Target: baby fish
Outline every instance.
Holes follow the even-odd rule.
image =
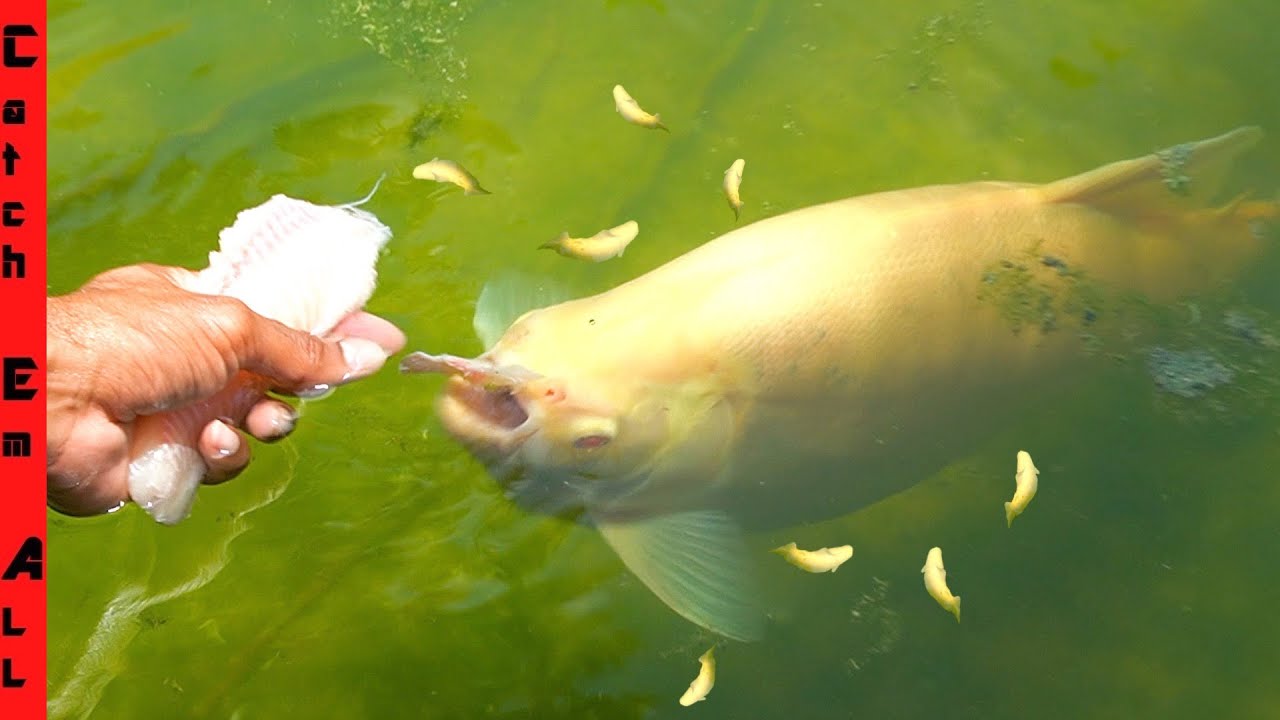
[[[1017,456],[1017,465],[1015,477],[1016,487],[1015,493],[1011,501],[1004,503],[1005,512],[1008,526],[1011,527],[1013,519],[1024,511],[1036,494],[1038,483],[1038,470],[1033,463],[1031,456],[1025,451],[1018,451]]]
[[[413,171],[413,178],[452,183],[463,189],[466,195],[486,195],[491,193],[480,186],[478,181],[471,173],[455,162],[445,159],[435,158],[429,162],[416,166]]]
[[[572,238],[566,231],[554,240],[541,245],[538,249],[554,249],[561,255],[599,263],[621,255],[638,234],[638,222],[629,221],[614,228],[603,230],[588,238]]]
[[[729,204],[735,215],[735,221],[739,218],[743,203],[740,197],[739,190],[742,178],[745,160],[740,158],[734,161],[724,174],[723,189]]]
[[[613,94],[616,109],[622,116],[627,121],[640,126],[652,129],[660,129],[669,133],[668,129],[661,121],[659,115],[649,113],[642,109],[639,105],[621,85],[614,85]]]
[[[925,564],[922,568],[925,586],[930,595],[937,601],[940,606],[955,616],[958,623],[960,620],[961,598],[957,596],[952,595],[946,583],[946,572],[943,564],[942,553],[940,547],[933,547],[928,553]]]
[[[770,551],[780,555],[789,563],[799,568],[812,573],[835,572],[839,566],[851,558],[853,551],[852,546],[848,545],[809,551],[799,549],[795,542],[786,544]]]
[[[679,704],[686,707],[705,699],[714,686],[715,678],[715,669],[714,646],[698,658],[701,665],[699,674],[691,683],[679,700]]]

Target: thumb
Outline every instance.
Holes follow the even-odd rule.
[[[289,392],[297,392],[323,385],[333,386],[369,376],[382,367],[389,354],[374,341],[359,337],[349,337],[338,340],[326,340],[302,331],[294,330],[278,322],[250,312],[250,321],[235,351],[241,368],[269,378],[274,389]]]

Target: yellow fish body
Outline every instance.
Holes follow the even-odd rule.
[[[745,160],[740,158],[733,162],[725,172],[722,186],[727,200],[735,216],[735,220],[739,218],[743,202],[740,195],[740,186],[742,181],[745,164]]]
[[[1016,487],[1014,497],[1008,502],[1004,503],[1004,507],[1008,526],[1011,527],[1012,521],[1025,510],[1037,492],[1039,471],[1035,466],[1030,455],[1025,451],[1019,451],[1016,457],[1017,463],[1015,477]]]
[[[484,189],[473,175],[459,164],[450,160],[439,158],[435,158],[431,161],[416,166],[412,173],[414,178],[419,179],[451,183],[463,189],[465,195],[483,195],[490,194],[488,190]]]
[[[943,564],[941,549],[934,546],[927,554],[925,564],[921,570],[926,590],[943,609],[955,616],[956,620],[960,623],[961,598],[952,594],[947,584],[946,577],[946,571]]]
[[[554,240],[541,245],[539,249],[553,249],[561,255],[598,263],[622,255],[631,242],[637,237],[639,228],[637,221],[632,220],[612,228],[603,230],[588,238],[573,238],[566,231]]]
[[[716,664],[713,647],[699,657],[700,669],[699,673],[679,700],[679,704],[686,707],[698,702],[705,700],[715,684]]]
[[[781,555],[787,562],[799,568],[812,573],[834,572],[845,562],[850,559],[853,553],[853,546],[826,547],[813,551],[799,550],[796,543],[792,542],[774,549],[771,552]]]
[[[668,128],[662,122],[659,115],[646,112],[630,94],[620,85],[615,85],[612,92],[615,103],[615,109],[625,120],[639,126],[651,129],[660,129],[669,133]]]

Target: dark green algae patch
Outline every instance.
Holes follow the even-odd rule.
[[[1015,334],[1027,328],[1036,328],[1045,333],[1068,328],[1081,329],[1092,326],[1099,320],[1107,300],[1105,290],[1083,271],[1069,267],[1061,258],[1039,252],[1038,245],[1016,259],[1003,259],[984,269],[977,297],[980,301],[993,305]]]
[[[1078,350],[1082,362],[1095,355],[1143,370],[1157,399],[1157,406],[1181,419],[1236,423],[1273,411],[1280,385],[1280,322],[1265,310],[1252,306],[1241,295],[1190,297],[1171,303],[1155,303],[1140,295],[1111,288],[1058,257],[1040,252],[1038,243],[1021,256],[999,260],[984,269],[977,294],[980,303],[994,307],[1011,332],[1072,333],[1080,340]]]

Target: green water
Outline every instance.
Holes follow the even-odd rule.
[[[1277,354],[1224,331],[1222,312],[1243,308],[1280,333],[1280,251],[1273,249],[1234,286],[1163,316],[1166,335],[1213,352],[1237,370],[1235,383],[1194,401],[1156,393],[1140,356],[1123,356],[1084,394],[1045,389],[1042,412],[992,438],[909,491],[836,521],[760,534],[752,546],[854,544],[855,558],[835,575],[808,576],[762,553],[771,628],[764,642],[721,646],[718,681],[708,701],[687,710],[676,705],[711,638],[667,610],[627,573],[593,531],[512,508],[479,466],[445,436],[430,409],[440,382],[390,371],[307,407],[292,441],[256,449],[253,467],[234,483],[203,490],[189,521],[161,528],[136,509],[85,521],[50,514],[49,685],[51,717],[138,718],[660,717],[1269,718],[1280,716],[1280,620],[1276,620],[1280,442]],[[991,178],[1042,181],[1252,123],[1273,133],[1240,167],[1236,179],[1270,194],[1280,181],[1280,67],[1273,50],[1280,3],[1235,2],[805,2],[731,0],[207,2],[53,0],[50,4],[50,292],[67,292],[102,269],[141,260],[198,266],[237,212],[279,192],[328,204],[362,197],[383,171],[390,176],[368,207],[395,231],[370,308],[403,326],[413,347],[466,355],[481,350],[469,327],[474,299],[485,279],[509,266],[557,277],[581,293],[603,289],[660,264],[733,227],[718,181],[734,157],[747,157],[745,221],[852,194],[921,184]],[[580,236],[636,217],[642,234],[622,259],[590,266],[531,249],[567,229]],[[1039,496],[1011,531],[1002,522],[1017,447],[1031,447],[1042,472]],[[408,178],[412,166],[438,155],[462,161],[495,194],[479,198]],[[922,591],[918,567],[933,544],[945,547],[951,588],[966,599],[959,626]],[[625,125],[613,110],[609,88],[620,82],[673,129],[670,136]]]

